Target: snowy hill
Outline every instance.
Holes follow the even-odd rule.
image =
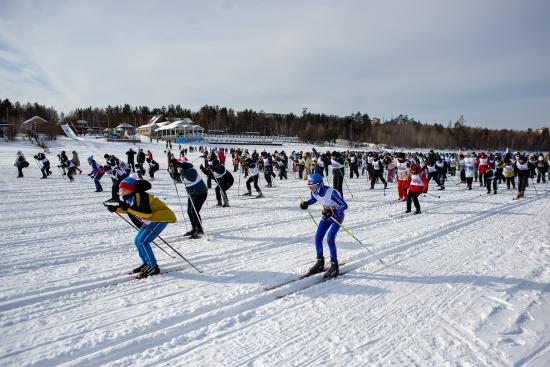
[[[93,153],[101,163],[104,152],[124,158],[129,145],[63,138],[50,145],[54,175],[44,181],[31,156],[41,150],[24,142],[0,144],[0,166],[2,174],[1,235],[2,250],[0,284],[0,366],[152,366],[415,366],[547,366],[550,362],[550,200],[548,184],[528,187],[525,200],[511,201],[514,194],[502,185],[498,195],[485,196],[479,187],[471,191],[452,184],[437,197],[421,197],[422,215],[403,215],[405,204],[396,202],[396,188],[368,190],[366,178],[346,180],[354,198],[344,185],[344,194],[349,206],[344,224],[364,244],[360,244],[342,230],[336,238],[343,276],[320,284],[315,276],[269,290],[265,289],[293,279],[315,262],[314,238],[315,224],[297,203],[309,195],[304,183],[289,173],[289,180],[275,180],[275,188],[263,188],[266,199],[243,199],[244,179],[235,175],[235,183],[229,192],[230,208],[217,208],[213,189],[201,213],[208,237],[192,241],[182,237],[187,225],[173,183],[167,173],[162,144],[143,143],[139,146],[151,150],[161,166],[151,192],[166,202],[176,214],[179,222],[169,225],[162,236],[204,273],[200,274],[178,258],[171,258],[154,247],[161,268],[175,271],[143,280],[130,280],[126,272],[140,263],[133,242],[133,229],[101,205],[110,196],[110,178],[103,178],[104,193],[96,193],[88,175],[76,175],[74,184],[64,180],[55,167],[57,152],[77,150],[87,174],[86,156]],[[31,161],[23,179],[16,179],[15,152],[21,149]],[[178,186],[184,213],[187,202],[183,187]],[[320,216],[318,205],[310,209],[317,220]],[[367,247],[384,261],[385,267],[368,251]],[[284,146],[286,152],[307,147]]]

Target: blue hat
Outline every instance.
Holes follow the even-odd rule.
[[[90,160],[94,160],[93,155],[89,155],[91,156],[87,157],[87,160],[92,161]]]
[[[311,175],[310,176],[307,182],[308,187],[309,186],[318,186],[322,184],[323,182],[323,178],[320,174],[316,173],[315,173]]]

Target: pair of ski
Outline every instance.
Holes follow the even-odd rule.
[[[243,198],[248,199],[258,199],[266,197],[262,194],[259,194],[255,196],[250,195],[246,194],[241,195]]]
[[[188,269],[187,265],[182,267],[171,268],[163,269],[161,268],[159,273],[154,275],[146,276],[141,275],[143,274],[138,273],[128,272],[127,275],[130,275],[134,277],[132,277],[128,279],[123,280],[117,284],[128,281],[137,280],[142,280],[157,276],[180,271]]]
[[[297,276],[291,279],[279,283],[264,287],[264,291],[272,291],[280,288],[294,283],[307,278],[312,278],[313,281],[303,286],[296,289],[292,289],[288,292],[284,292],[276,296],[279,298],[283,298],[298,291],[308,288],[314,285],[319,284],[332,279],[334,279],[337,277],[324,277],[324,272],[319,273],[305,273]],[[346,274],[349,270],[345,271],[341,270],[338,276]],[[346,262],[341,262],[343,263],[339,263],[339,266],[343,266]]]

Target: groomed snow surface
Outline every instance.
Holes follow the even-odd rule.
[[[201,275],[178,258],[171,258],[154,247],[161,269],[182,269],[143,280],[130,280],[126,272],[141,263],[133,244],[134,230],[101,205],[110,195],[110,177],[102,178],[105,193],[95,193],[93,182],[83,173],[72,184],[63,179],[56,167],[58,152],[76,150],[87,173],[86,157],[92,152],[101,163],[106,152],[124,158],[129,145],[93,140],[78,141],[62,138],[51,145],[52,176],[44,181],[31,156],[42,150],[25,142],[0,144],[1,191],[0,366],[13,366],[405,366],[550,366],[550,206],[549,185],[530,185],[523,200],[512,201],[514,193],[501,185],[498,195],[481,196],[485,191],[477,186],[472,192],[450,182],[442,193],[431,187],[430,192],[442,197],[421,196],[422,215],[403,215],[405,203],[398,203],[395,184],[390,184],[385,196],[381,185],[370,191],[365,177],[346,181],[344,196],[350,206],[344,223],[362,243],[340,230],[337,240],[341,270],[348,272],[337,279],[315,285],[312,277],[270,290],[264,288],[295,278],[315,262],[313,221],[297,204],[309,195],[304,183],[289,172],[289,181],[274,180],[275,188],[264,188],[265,180],[259,180],[266,199],[249,199],[238,196],[239,177],[229,192],[230,208],[217,208],[213,189],[201,214],[209,237],[193,241],[181,238],[186,227],[174,185],[167,173],[163,144],[141,143],[142,148],[151,149],[161,168],[150,192],[164,200],[178,216],[178,223],[169,225],[162,236],[202,271]],[[16,179],[15,152],[21,148],[31,164],[23,179]],[[178,188],[185,212],[187,199],[181,184]],[[283,146],[286,152],[312,147]],[[383,266],[366,248],[376,253],[388,266]],[[240,194],[244,193],[244,178],[240,178]],[[318,205],[311,212],[319,219]]]

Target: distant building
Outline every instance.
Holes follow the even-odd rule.
[[[166,120],[164,116],[162,115],[155,115],[157,116],[153,116],[147,124],[139,126],[136,130],[138,135],[150,136],[159,128],[164,125],[165,125],[170,122]]]
[[[38,116],[35,116],[23,122],[21,126],[24,131],[36,131],[40,132],[40,128],[42,125],[49,124],[53,124],[55,123],[51,123],[44,119]]]

